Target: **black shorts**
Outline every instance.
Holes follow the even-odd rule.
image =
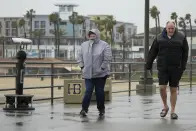
[[[159,85],[167,85],[169,81],[169,86],[172,87],[177,87],[179,84],[179,82],[183,73],[183,72],[182,70],[174,69],[172,70],[171,68],[170,70],[162,71],[158,71]]]

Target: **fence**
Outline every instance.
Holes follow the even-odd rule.
[[[50,79],[49,84],[50,85],[46,85],[42,86],[41,85],[25,87],[25,84],[24,87],[24,91],[27,90],[33,90],[36,92],[35,90],[42,89],[50,89],[50,97],[40,98],[35,99],[34,101],[47,100],[51,100],[51,104],[55,103],[54,102],[54,99],[60,99],[64,97],[60,96],[56,97],[54,95],[54,90],[56,89],[60,89],[65,86],[62,84],[55,84],[55,80],[58,78],[62,78],[61,80],[68,77],[69,78],[80,78],[81,74],[82,73],[78,70],[72,70],[72,68],[76,68],[77,67],[77,63],[73,62],[65,62],[51,63],[41,62],[43,63],[37,62],[27,62],[26,65],[26,69],[31,72],[26,73],[24,76],[26,78],[40,78],[40,80],[44,80],[45,78]],[[132,86],[131,86],[133,82],[138,82],[140,81],[139,76],[140,78],[140,75],[144,74],[144,62],[112,62],[111,65],[112,73],[111,71],[112,82],[113,84],[120,83],[128,83],[127,89],[114,91],[111,93],[115,93],[128,92],[129,97],[130,96],[132,91],[136,91],[136,89],[132,89]],[[16,78],[16,72],[15,68],[16,66],[16,62],[0,62],[0,68],[2,73],[2,70],[6,70],[5,74],[0,73],[0,78]],[[186,84],[180,85],[181,86],[190,86],[190,90],[192,90],[192,85],[195,85],[194,81],[196,80],[195,74],[193,69],[195,69],[196,63],[188,63],[187,67],[193,66],[191,68],[187,68],[182,79],[186,81]],[[3,86],[3,88],[0,88],[0,93],[10,91],[15,91],[15,88],[8,88]],[[64,66],[64,68],[69,68],[71,72],[63,72],[62,74],[61,70]],[[155,68],[156,64],[154,64],[154,71],[153,75],[156,79],[157,73],[157,72]],[[36,85],[36,81],[29,81],[31,82],[35,82],[35,85]],[[4,104],[4,102],[0,102],[0,104]],[[126,67],[122,70],[122,67]],[[9,80],[7,83],[8,83],[9,86]],[[37,71],[34,70],[37,69]]]

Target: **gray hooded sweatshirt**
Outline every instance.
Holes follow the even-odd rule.
[[[90,40],[87,41],[82,43],[80,51],[78,55],[78,59],[77,61],[79,65],[82,69],[82,74],[83,78],[87,79],[104,77],[110,74],[110,64],[112,56],[111,49],[107,42],[100,40],[100,31],[96,29],[93,29],[88,32],[92,32],[95,33],[97,37],[95,41],[93,42]]]

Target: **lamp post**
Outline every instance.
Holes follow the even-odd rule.
[[[144,88],[146,92],[146,86],[147,82],[146,84],[147,80],[147,75],[146,62],[149,50],[149,10],[150,0],[145,0],[145,16],[144,21],[145,19],[144,30],[145,31],[144,38],[144,43],[145,41],[144,46],[144,62],[145,60],[144,69]]]

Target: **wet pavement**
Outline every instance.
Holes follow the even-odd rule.
[[[114,96],[112,102],[106,102],[106,112],[105,117],[100,118],[98,115],[98,112],[96,108],[96,103],[92,103],[89,109],[88,117],[83,118],[79,116],[80,109],[80,105],[72,105],[74,104],[64,105],[62,101],[55,101],[55,103],[52,107],[49,103],[40,103],[34,104],[35,111],[29,112],[4,112],[1,107],[0,114],[0,131],[66,131],[92,131],[90,130],[96,131],[100,130],[105,131],[165,131],[196,131],[196,87],[193,91],[189,91],[189,89],[181,89],[180,94],[179,92],[176,111],[179,117],[179,120],[170,120],[170,113],[164,118],[160,118],[159,114],[162,108],[161,101],[159,94],[149,95],[138,95],[129,97],[127,96]]]

